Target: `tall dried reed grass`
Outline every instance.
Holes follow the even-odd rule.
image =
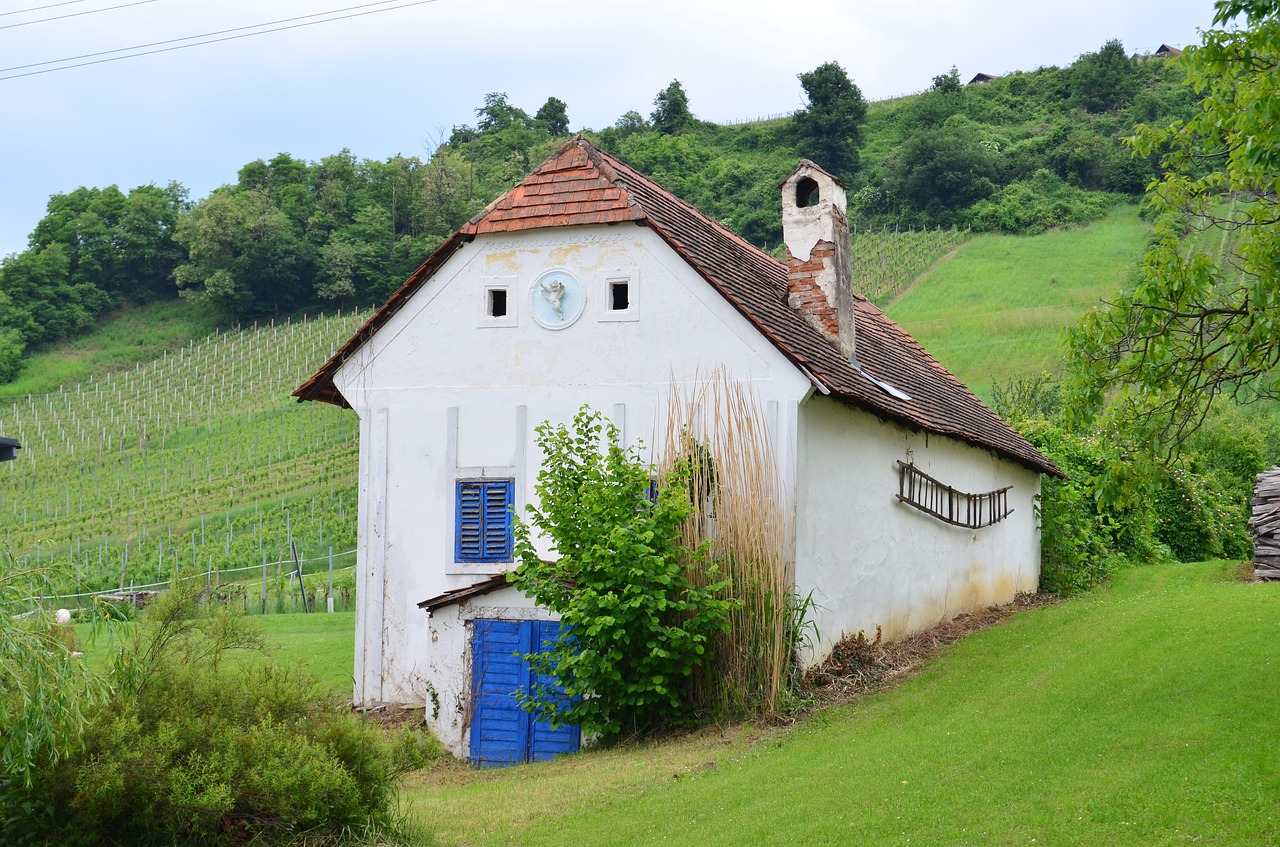
[[[706,715],[723,718],[778,715],[786,710],[790,682],[797,677],[795,652],[800,631],[799,611],[792,590],[794,509],[765,412],[751,385],[732,378],[722,367],[684,386],[673,385],[668,400],[666,431],[655,436],[663,471],[682,456],[691,462],[693,474],[689,487],[694,510],[685,526],[683,543],[691,549],[709,541],[710,550],[699,578],[707,582],[730,577],[732,597],[740,601],[731,613],[729,631],[714,642],[700,679],[695,680],[694,700]]]

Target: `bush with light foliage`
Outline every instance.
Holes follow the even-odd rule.
[[[678,462],[656,485],[634,449],[621,447],[619,430],[600,415],[583,406],[570,427],[542,423],[537,429],[537,442],[545,457],[536,488],[540,504],[530,507],[530,522],[514,521],[515,550],[519,566],[509,580],[541,605],[559,613],[563,629],[552,650],[526,657],[536,672],[553,680],[553,684],[536,686],[523,705],[556,723],[580,725],[586,731],[606,738],[647,732],[684,723],[692,717],[691,680],[695,669],[706,660],[710,639],[726,630],[731,600],[723,599],[724,582],[701,584],[693,578],[704,551],[681,546],[681,528],[690,513],[688,462]],[[544,562],[531,538],[531,526],[554,543],[557,561]]]
[[[394,829],[395,779],[437,753],[439,745],[409,730],[388,739],[379,726],[364,723],[297,671],[264,662],[237,659],[232,652],[261,646],[255,622],[225,611],[203,614],[192,596],[177,593],[155,603],[118,655],[111,675],[113,696],[89,712],[80,749],[35,773],[32,796],[41,798],[47,813],[42,820],[27,822],[27,834],[37,843],[78,844],[225,844],[290,842],[305,834],[309,843],[336,843]]]

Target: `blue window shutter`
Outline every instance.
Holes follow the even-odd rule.
[[[481,482],[461,481],[457,483],[456,512],[456,533],[455,558],[459,561],[480,561],[483,554],[482,534],[483,526],[482,493]]]
[[[511,510],[514,500],[514,480],[470,480],[457,482],[455,560],[477,562],[503,562],[512,560],[513,544],[511,529]]]
[[[510,560],[512,555],[511,508],[513,501],[513,481],[506,480],[485,483],[484,500],[484,558],[494,561]]]

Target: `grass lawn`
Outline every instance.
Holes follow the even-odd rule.
[[[253,617],[262,627],[264,637],[274,658],[282,664],[298,664],[317,678],[320,683],[333,690],[335,694],[350,698],[353,687],[355,616],[353,612],[301,614],[261,615]]]
[[[355,612],[336,612],[332,614],[322,612],[313,614],[272,614],[250,616],[261,628],[268,655],[283,665],[298,665],[315,677],[319,683],[339,697],[351,697],[353,683]],[[131,623],[111,633],[104,632],[94,641],[88,642],[89,626],[81,623],[75,627],[78,640],[91,667],[104,670],[108,665],[113,647],[113,638],[123,637]],[[242,661],[251,662],[257,660],[250,654],[241,654]]]
[[[1112,585],[1072,601],[1020,615],[1002,626],[968,637],[902,687],[813,715],[791,730],[713,732],[632,749],[591,752],[540,765],[483,773],[452,762],[411,778],[403,791],[409,809],[443,844],[742,845],[770,844],[1087,845],[1275,844],[1280,835],[1280,586],[1236,583],[1227,564],[1214,563],[1140,568],[1117,575]]]
[[[917,281],[913,287],[885,311],[979,396],[990,400],[992,384],[1043,372],[1060,373],[1062,361],[1062,331],[1098,302],[1112,295],[1125,281],[1144,253],[1147,229],[1134,206],[1121,206],[1105,219],[1085,227],[1030,236],[988,234],[975,237]]]

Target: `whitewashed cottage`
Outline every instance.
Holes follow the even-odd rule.
[[[540,468],[533,428],[542,421],[568,422],[583,404],[608,413],[630,443],[653,434],[672,383],[693,382],[717,366],[749,384],[766,411],[785,483],[793,493],[795,591],[816,601],[814,662],[844,633],[877,630],[892,639],[1038,587],[1039,535],[1034,506],[1042,474],[1058,470],[851,286],[845,192],[839,181],[806,160],[781,187],[787,263],[776,261],[586,140],[574,140],[451,237],[295,395],[353,408],[360,417],[359,550],[354,703],[425,702],[429,723],[452,752],[486,764],[540,758],[577,748],[575,728],[552,729],[519,710],[511,693],[529,676],[519,657],[556,631],[555,617],[509,586],[501,575],[512,566],[509,508],[524,509]]]

